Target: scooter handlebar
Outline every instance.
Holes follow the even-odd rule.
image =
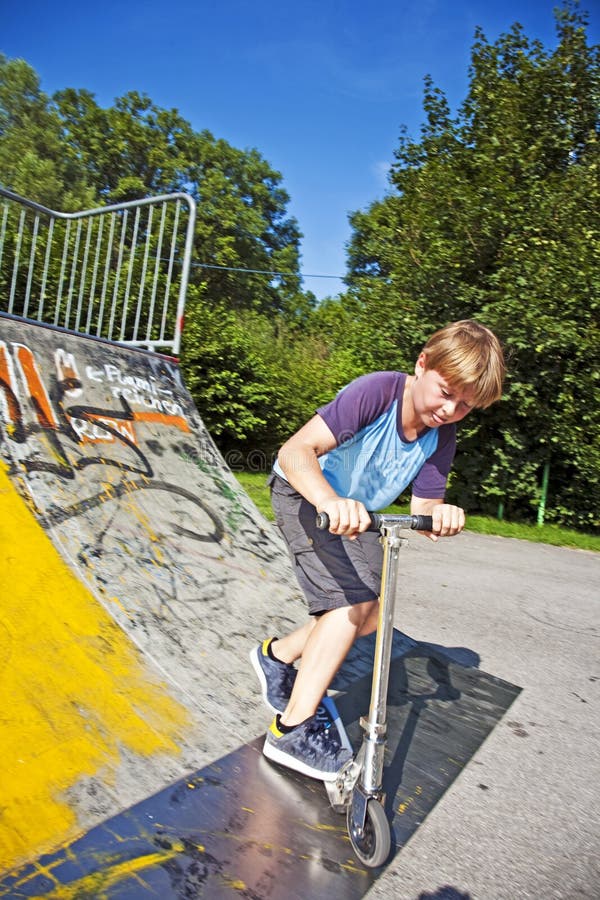
[[[427,515],[395,514],[383,514],[370,512],[371,524],[371,530],[375,530],[380,531],[383,527],[387,527],[397,525],[403,528],[427,532],[431,532],[433,527],[432,517]],[[316,524],[318,529],[323,530],[328,530],[330,523],[329,516],[323,512],[318,512],[316,518]]]

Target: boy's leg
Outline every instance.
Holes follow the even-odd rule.
[[[378,601],[368,601],[366,602],[331,610],[316,618],[308,633],[301,655],[301,661],[288,706],[281,717],[281,722],[288,726],[297,725],[314,715],[334,676],[343,662],[350,648],[357,637],[370,633],[375,629],[377,623]],[[280,642],[285,647],[286,638]]]
[[[267,698],[277,695],[277,704],[268,699],[272,708],[285,711],[275,717],[267,733],[263,752],[269,759],[315,778],[334,781],[338,772],[352,756],[352,750],[339,740],[339,733],[328,718],[320,715],[318,710],[332,680],[356,638],[373,631],[377,626],[378,596],[381,574],[382,550],[378,534],[362,533],[354,542],[317,530],[314,508],[286,483],[275,480],[273,484],[273,503],[278,524],[287,543],[297,579],[307,599],[311,617],[307,623],[287,636],[263,643],[262,648],[253,650],[251,657],[261,683],[265,682]],[[299,659],[301,663],[298,671],[291,664]]]
[[[263,752],[271,760],[307,775],[326,781],[334,781],[339,771],[352,757],[352,748],[341,740],[338,730],[331,727],[331,722],[318,717],[317,709],[335,673],[343,661],[354,640],[361,634],[373,630],[373,620],[378,604],[376,600],[328,611],[317,619],[308,636],[290,700],[284,714],[276,716],[266,736]]]
[[[307,640],[320,618],[312,615],[305,624],[293,632],[281,638],[275,639],[271,645],[273,652],[278,659],[285,663],[292,664],[302,657]],[[379,602],[374,600],[371,604],[371,610],[356,637],[366,636],[376,630],[378,618]]]
[[[250,659],[261,684],[265,703],[275,712],[283,713],[288,704],[297,675],[297,671],[292,664],[302,657],[307,641],[319,618],[312,616],[305,624],[283,638],[265,641],[250,652]],[[374,601],[371,613],[356,636],[371,633],[377,626],[378,602]],[[321,699],[326,694],[324,690]]]
[[[300,628],[280,640],[274,638],[265,640],[249,652],[250,660],[261,685],[264,703],[274,712],[282,713],[288,704],[296,677],[297,671],[293,664],[300,656],[315,622],[313,618]]]
[[[315,625],[317,620],[312,615],[305,624],[291,633],[282,638],[279,638],[273,641],[272,648],[273,652],[278,659],[285,663],[292,664],[302,656],[306,643],[311,632]]]

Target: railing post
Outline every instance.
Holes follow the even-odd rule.
[[[550,462],[548,459],[544,466],[542,481],[540,501],[538,507],[537,522],[537,526],[540,527],[544,524],[544,518],[547,499],[549,480]]]

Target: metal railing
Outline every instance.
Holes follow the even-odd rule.
[[[195,200],[185,193],[170,194],[72,213],[54,211],[0,187],[0,311],[133,346],[167,350],[178,356],[193,246],[196,211]]]

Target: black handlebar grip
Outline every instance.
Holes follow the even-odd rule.
[[[432,517],[428,515],[387,515],[375,513],[370,513],[373,529],[380,530],[383,525],[388,525],[399,524],[403,527],[415,530],[429,532],[433,531],[433,524]],[[327,514],[323,512],[318,512],[316,518],[316,525],[319,530],[326,530],[329,528],[329,518]]]
[[[415,524],[411,526],[414,530],[429,532],[433,532],[433,521],[432,516],[426,515],[416,515],[412,517],[415,521]]]
[[[329,527],[329,517],[326,513],[322,512],[318,512],[316,516],[316,527],[320,530],[327,530]]]

